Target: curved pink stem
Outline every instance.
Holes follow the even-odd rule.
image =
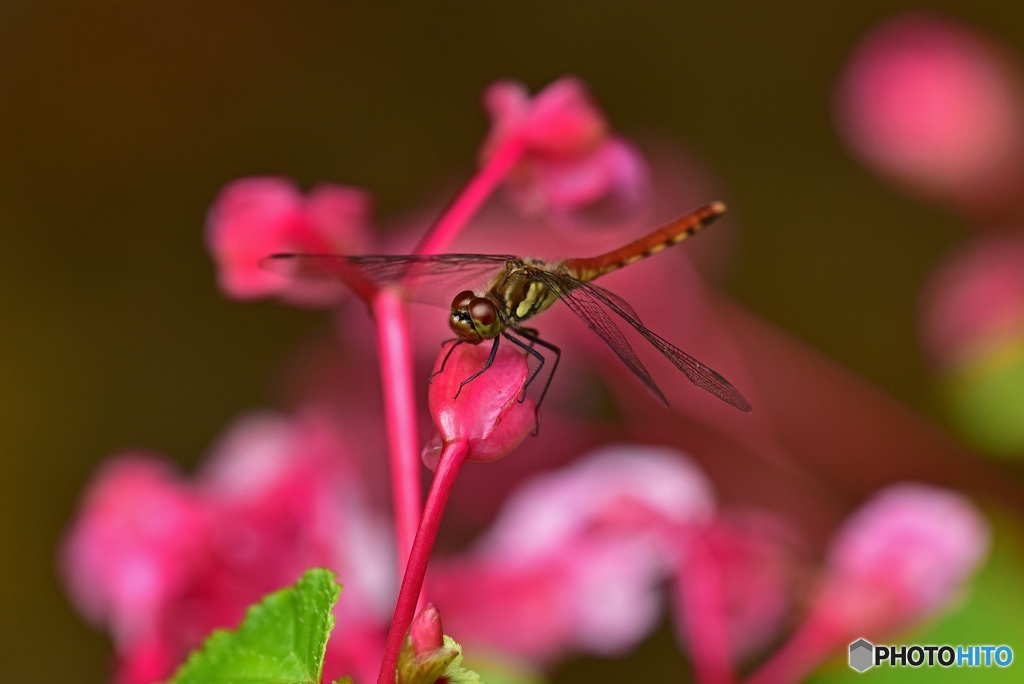
[[[444,446],[426,501],[423,513],[406,567],[396,606],[395,613],[386,638],[384,657],[377,684],[393,684],[401,644],[414,616],[429,561],[447,502],[457,476],[469,453],[468,443],[459,440]]]
[[[784,684],[801,681],[830,655],[842,642],[841,636],[833,627],[822,620],[811,617],[795,634],[746,680],[747,684]]]
[[[399,573],[403,570],[419,520],[420,496],[418,471],[419,465],[419,443],[415,413],[415,397],[413,387],[413,368],[406,309],[400,297],[394,291],[380,290],[373,295],[371,303],[376,321],[389,445],[390,467],[395,513],[395,531]],[[487,164],[475,175],[422,240],[415,253],[434,255],[446,247],[519,159],[524,148],[520,136],[509,135],[490,157]]]
[[[419,508],[418,450],[412,377],[412,365],[405,305],[394,292],[382,291],[373,296],[373,307],[377,322],[390,447],[392,490],[395,501],[396,537],[399,567],[407,560],[394,618],[390,626],[379,680],[381,684],[392,684],[401,642],[418,606],[426,569],[447,500],[456,476],[468,454],[468,447],[463,441],[445,446],[414,540],[410,541],[417,526],[416,512]],[[494,151],[482,169],[473,177],[420,242],[414,254],[437,254],[445,249],[522,156],[524,144],[520,135],[509,135]]]
[[[678,591],[685,632],[696,680],[702,684],[730,684],[737,681],[732,666],[722,584],[719,569],[712,556],[706,540],[697,530],[690,537],[683,563]]]
[[[487,162],[469,182],[419,243],[413,253],[418,254],[436,254],[442,252],[449,245],[469,219],[482,205],[515,164],[519,161],[525,148],[522,136],[513,134],[506,137],[489,158]]]
[[[409,331],[404,303],[394,291],[385,289],[378,292],[372,300],[373,312],[376,323],[385,409],[386,426],[389,444],[390,466],[395,521],[398,573],[402,572],[410,552],[418,523],[421,504],[419,484],[419,440],[415,410],[415,401]]]

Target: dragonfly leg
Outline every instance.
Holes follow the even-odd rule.
[[[529,328],[520,328],[516,330],[520,336],[528,340],[530,344],[528,348],[520,342],[515,339],[514,341],[541,360],[541,363],[528,380],[527,385],[534,380],[537,374],[541,371],[544,361],[544,357],[532,347],[536,344],[543,347],[554,354],[554,360],[548,376],[536,405],[538,410],[550,386],[558,366],[560,359],[560,348],[553,344],[542,339],[537,335],[537,331]]]
[[[530,347],[533,347],[539,337],[539,331],[534,328],[522,326],[517,327],[517,331],[530,341]]]
[[[454,338],[443,342],[442,343],[442,347],[450,342],[452,343],[444,357],[441,365],[439,369],[431,374],[428,379],[428,385],[439,374],[444,371],[447,362],[453,352],[458,345],[462,343],[460,339]]]
[[[452,399],[457,399],[463,387],[476,378],[491,367],[496,357],[500,337],[495,337],[489,356],[484,365],[478,370],[462,381],[461,382],[458,389]]]
[[[518,400],[521,404],[525,399],[525,394],[526,390],[533,382],[542,369],[546,361],[545,357],[533,348],[535,343],[531,342],[529,346],[506,331],[502,331],[504,336],[527,353],[537,359],[538,363],[537,367],[531,371],[524,385],[523,391]]]

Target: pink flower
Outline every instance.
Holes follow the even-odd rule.
[[[153,630],[163,608],[185,588],[203,564],[205,550],[212,532],[210,515],[204,501],[179,480],[167,465],[151,455],[127,455],[117,457],[101,471],[85,496],[80,514],[68,535],[62,555],[63,570],[70,592],[80,611],[96,623],[107,623],[117,640],[133,640]]]
[[[452,349],[448,346],[442,349],[437,365],[445,367],[432,379],[428,397],[430,411],[444,444],[462,441],[469,443],[469,460],[493,461],[509,453],[532,431],[536,423],[535,403],[528,397],[524,397],[529,370],[524,354],[509,343],[500,345],[492,365],[467,383],[466,380],[483,369],[491,352],[491,343],[486,341],[478,345],[463,343]],[[423,456],[429,467],[436,467],[441,447],[434,445]]]
[[[249,299],[274,295],[293,303],[315,306],[327,305],[335,302],[344,290],[336,283],[309,283],[283,277],[260,266],[261,260],[275,253],[299,252],[322,253],[360,253],[369,242],[367,226],[371,211],[370,200],[363,191],[345,186],[321,185],[305,197],[286,179],[265,177],[245,179],[233,182],[222,191],[209,213],[206,234],[207,246],[217,265],[220,287],[227,296],[238,299]]]
[[[778,521],[763,514],[740,515],[724,515],[697,529],[688,531],[678,540],[681,554],[675,579],[676,585],[674,608],[676,622],[681,632],[681,639],[691,650],[701,642],[685,632],[688,611],[701,607],[705,614],[698,612],[695,619],[706,628],[708,624],[707,610],[720,609],[729,656],[740,658],[766,646],[777,638],[791,607],[791,588],[794,566],[793,557],[794,545],[792,532]],[[696,593],[687,590],[686,583],[710,581],[718,588],[720,604],[716,607],[686,605],[694,595],[708,594],[709,587],[696,587]],[[702,545],[703,558],[695,558],[692,551],[694,543]],[[706,564],[704,568],[695,568],[698,563]],[[714,573],[710,577],[701,573]]]
[[[837,126],[849,147],[875,170],[913,188],[976,211],[998,212],[1015,205],[1024,173],[1021,154],[1024,147],[1024,101],[1018,73],[987,40],[959,24],[926,15],[909,15],[884,23],[861,42],[850,59],[836,98]]]
[[[905,626],[935,613],[953,601],[987,554],[990,542],[988,526],[981,514],[962,496],[949,491],[923,485],[905,484],[891,486],[878,494],[848,519],[833,541],[825,580],[816,610],[847,630],[849,634],[870,635]]]
[[[332,674],[350,673],[366,679],[376,670],[383,647],[384,625],[392,598],[393,584],[389,533],[383,517],[368,508],[350,466],[349,455],[335,430],[314,411],[291,418],[268,413],[251,415],[230,429],[197,479],[191,483],[177,482],[159,461],[136,459],[116,462],[102,473],[85,501],[83,513],[70,532],[64,554],[64,571],[73,596],[86,614],[112,628],[118,655],[117,680],[123,684],[144,684],[164,678],[215,628],[236,626],[246,607],[271,591],[292,583],[308,567],[329,567],[337,572],[346,585],[345,597],[335,609],[343,633],[329,643],[327,669]]]
[[[474,647],[511,654],[530,661],[548,661],[574,650],[610,655],[624,652],[645,636],[656,623],[661,610],[661,584],[668,575],[676,552],[665,531],[706,519],[714,508],[708,484],[702,473],[675,452],[655,447],[622,445],[605,448],[571,466],[527,483],[512,496],[490,531],[467,557],[440,563],[432,573],[431,592],[454,634]]]
[[[972,244],[958,250],[932,277],[922,296],[921,333],[923,342],[933,360],[942,368],[957,368],[994,349],[1005,342],[1024,338],[1024,237],[1017,235],[992,235],[979,238]]]
[[[950,491],[920,484],[901,484],[885,488],[850,517],[833,539],[823,582],[805,620],[788,641],[748,680],[753,684],[771,684],[782,681],[800,681],[823,661],[858,638],[881,639],[900,629],[906,629],[951,604],[986,555],[990,543],[988,526],[978,511],[963,497]]]
[[[608,132],[608,124],[580,81],[571,77],[565,77],[551,84],[531,99],[523,85],[509,81],[496,82],[485,92],[485,103],[492,116],[492,129],[483,149],[484,158],[490,157],[499,146],[513,142],[524,146],[522,157],[510,174],[506,186],[520,210],[530,214],[547,213],[572,221],[588,217],[601,218],[602,213],[615,220],[632,217],[645,209],[648,201],[649,181],[647,168],[640,155],[630,144]]]

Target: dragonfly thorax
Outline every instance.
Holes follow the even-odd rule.
[[[486,339],[494,339],[500,334],[503,325],[498,313],[497,306],[488,298],[479,296],[473,292],[468,290],[459,293],[452,301],[449,323],[450,327],[460,341],[477,344]]]

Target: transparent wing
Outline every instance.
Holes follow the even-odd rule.
[[[506,255],[457,254],[425,255],[364,255],[354,256],[331,254],[287,254],[274,254],[262,260],[261,267],[284,276],[304,280],[341,281],[365,299],[380,287],[400,285],[408,292],[410,299],[443,306],[449,305],[453,296],[459,291],[456,286],[477,286],[489,275],[495,273],[506,261],[516,259]]]
[[[638,361],[631,363],[629,359],[636,359],[636,355],[618,328],[609,318],[604,308],[609,309],[624,320],[646,339],[678,368],[692,383],[742,411],[749,412],[752,408],[745,398],[723,376],[653,332],[641,323],[632,308],[619,297],[601,287],[558,273],[538,270],[535,275],[546,283],[567,306],[580,317],[624,360],[634,373],[664,401],[664,396],[657,390],[649,374]]]
[[[637,322],[641,322],[639,315],[635,311],[628,302],[618,295],[611,291],[588,281],[583,281],[587,287],[600,293],[613,302]]]
[[[531,276],[546,284],[570,310],[582,319],[590,329],[594,331],[653,393],[667,405],[667,400],[619,328],[596,299],[589,296],[575,296],[583,282],[569,276],[541,269],[530,269]]]

